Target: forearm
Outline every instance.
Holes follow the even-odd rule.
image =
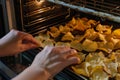
[[[9,51],[4,49],[6,49],[5,44],[5,42],[4,44],[0,38],[0,57],[5,56],[7,55],[6,51]]]
[[[12,54],[10,54],[12,51],[12,47],[9,47],[8,49],[7,44],[8,43],[4,43],[4,42],[0,40],[0,57],[6,56],[10,56]]]
[[[39,68],[40,69],[38,69],[34,67],[29,67],[20,74],[11,80],[48,80],[48,79],[50,75],[44,70]]]

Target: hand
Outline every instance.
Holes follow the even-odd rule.
[[[39,44],[38,43],[33,37],[33,36],[27,33],[15,30],[11,30],[8,34],[1,39],[0,40],[0,54],[1,56],[12,55],[16,54],[21,52],[32,48],[36,48]]]
[[[76,57],[77,52],[75,51],[77,50],[71,49],[68,47],[54,47],[46,46],[35,58],[31,66],[35,69],[41,70],[41,69],[48,73],[50,75],[48,76],[42,76],[47,78],[48,77],[50,78],[57,74],[59,72],[66,67],[72,64],[75,64],[80,62],[79,58]],[[39,79],[42,80],[47,80],[45,79]]]

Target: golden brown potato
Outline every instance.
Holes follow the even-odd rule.
[[[120,80],[120,74],[117,74],[115,78],[115,80]]]
[[[79,51],[82,51],[82,44],[81,43],[76,41],[72,41],[70,44],[70,47]]]
[[[120,41],[119,41],[115,44],[114,49],[120,49]]]
[[[77,50],[78,52],[77,57],[80,58],[81,62],[76,65],[73,65],[71,66],[73,71],[77,74],[83,75],[84,76],[89,77],[90,80],[109,80],[109,77],[113,78],[117,78],[115,79],[118,80],[120,79],[120,29],[115,29],[117,30],[112,31],[112,26],[99,24],[101,23],[99,22],[91,19],[83,18],[75,18],[73,17],[71,21],[70,21],[64,25],[56,26],[51,27],[45,34],[45,32],[35,37],[40,43],[41,44],[40,46],[44,48],[46,45],[61,46],[67,46]]]
[[[120,40],[120,29],[117,29],[113,31],[112,34],[115,38],[119,38]]]
[[[71,41],[75,38],[74,37],[71,32],[67,32],[62,38],[61,41]]]
[[[57,42],[56,41],[55,46],[65,46],[70,47],[70,43],[64,42]]]
[[[83,50],[84,50],[88,52],[92,52],[97,50],[98,48],[98,47],[97,43],[88,39],[86,39],[82,44]]]
[[[104,71],[102,66],[97,66],[99,67],[95,67],[90,78],[92,80],[109,80],[109,75],[105,72]]]

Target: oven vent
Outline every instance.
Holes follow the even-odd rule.
[[[101,17],[106,18],[113,21],[118,22],[120,23],[120,16],[119,18],[120,14],[120,1],[118,0],[48,0],[48,1],[58,4],[68,7],[74,9],[87,13]]]

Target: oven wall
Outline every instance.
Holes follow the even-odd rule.
[[[0,38],[4,36],[5,32],[4,26],[3,15],[2,10],[3,12],[2,5],[0,3]]]
[[[0,38],[4,36],[9,30],[8,21],[7,13],[5,0],[0,0]]]
[[[13,0],[0,0],[0,38],[4,36],[6,34],[12,29],[14,29],[12,28],[16,29],[16,25],[15,14],[14,15],[15,11],[14,13],[14,7]]]

